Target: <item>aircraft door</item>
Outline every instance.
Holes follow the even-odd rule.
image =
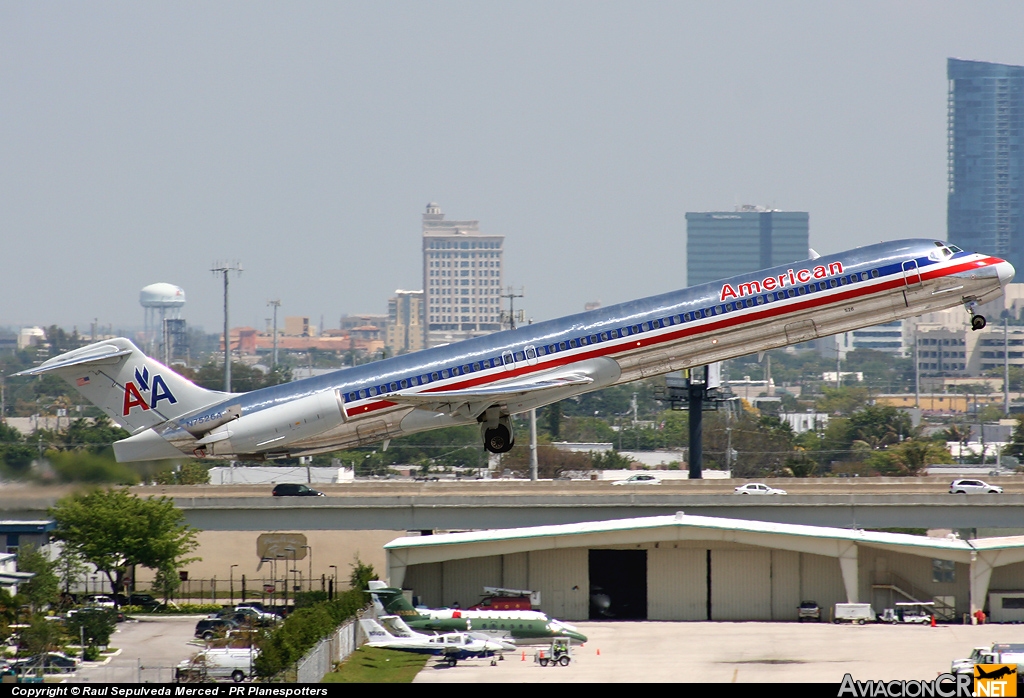
[[[910,307],[913,301],[919,296],[921,296],[924,288],[923,281],[917,262],[913,259],[902,262],[902,268],[905,285],[903,292],[905,307]],[[898,296],[893,301],[898,305]]]
[[[502,360],[506,371],[510,371],[514,369],[515,365],[514,357],[512,351],[504,351],[502,354]]]
[[[538,363],[538,359],[536,350],[533,345],[525,346],[525,357],[528,365],[535,365]]]
[[[905,284],[908,288],[915,289],[921,286],[923,282],[921,276],[916,260],[909,260],[902,263],[902,267]]]

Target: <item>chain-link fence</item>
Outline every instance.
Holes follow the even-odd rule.
[[[325,675],[333,670],[335,663],[347,658],[358,647],[360,630],[359,618],[372,614],[372,608],[359,614],[356,618],[342,625],[330,636],[322,640],[301,659],[296,665],[297,683],[319,683]]]

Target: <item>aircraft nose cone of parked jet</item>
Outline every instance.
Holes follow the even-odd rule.
[[[997,273],[1001,285],[1004,286],[1010,283],[1013,279],[1015,275],[1015,269],[1012,264],[1006,261],[1002,261],[997,264]]]

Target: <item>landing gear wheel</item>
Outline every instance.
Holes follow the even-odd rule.
[[[985,317],[981,315],[973,315],[971,319],[971,325],[973,330],[977,331],[985,328],[987,324],[987,321]]]
[[[504,453],[510,451],[514,444],[514,441],[511,432],[505,425],[499,424],[495,429],[486,429],[484,436],[484,443],[486,450],[492,453]]]

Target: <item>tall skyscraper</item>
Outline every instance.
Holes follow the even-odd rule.
[[[431,347],[484,335],[500,329],[501,293],[503,286],[503,236],[480,234],[478,221],[446,221],[437,203],[429,203],[423,217],[423,264],[427,347]]]
[[[1009,261],[1019,269],[1024,268],[1024,151],[1024,67],[949,58],[947,64],[948,90],[948,197],[947,220],[948,241],[967,250],[999,256]]]
[[[710,212],[686,213],[687,229],[687,283],[691,286],[808,258],[809,216],[808,212],[787,212],[746,205],[738,207],[734,212]]]

